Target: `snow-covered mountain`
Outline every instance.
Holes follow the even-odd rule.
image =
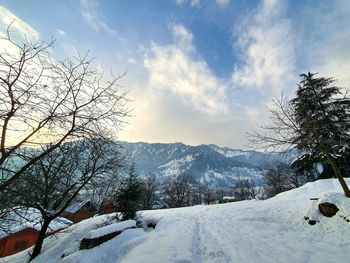
[[[283,157],[279,155],[254,151],[248,151],[226,148],[228,147],[220,147],[211,144],[209,145],[189,146],[182,143],[148,143],[140,142],[136,143],[124,142],[119,142],[124,146],[131,158],[135,162],[137,171],[142,175],[149,173],[154,173],[163,178],[176,177],[180,175],[190,177],[191,179],[206,185],[218,187],[226,187],[234,185],[238,178],[251,178],[258,183],[261,182],[261,172],[265,166]]]

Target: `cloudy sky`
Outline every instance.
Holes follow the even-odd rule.
[[[129,106],[134,108],[132,117],[119,135],[120,139],[130,141],[163,142],[182,142],[193,145],[213,143],[222,146],[245,148],[247,143],[246,133],[269,120],[266,109],[272,97],[277,96],[283,90],[292,96],[295,91],[299,74],[309,71],[336,78],[340,86],[350,86],[350,0],[320,0],[297,1],[267,0],[263,1],[219,0],[135,0],[131,1],[93,0],[63,0],[59,1],[21,0],[0,0],[0,31],[4,31],[8,24],[15,18],[13,28],[19,33],[35,39],[50,40],[53,36],[56,40],[54,52],[57,57],[70,57],[79,52],[87,52],[95,58],[96,66],[106,72],[127,73],[120,83],[129,90],[129,97],[134,100]]]

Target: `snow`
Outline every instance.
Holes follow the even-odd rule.
[[[26,228],[32,228],[40,231],[42,223],[42,219],[41,214],[37,209],[31,208],[26,209],[20,208],[15,208],[13,211],[6,215],[6,219],[8,219],[3,222],[12,222],[11,225],[5,226],[7,225],[2,225],[3,228],[6,229],[6,232],[0,231],[0,238],[7,236],[9,233],[13,233],[17,232]],[[53,220],[50,224],[48,228],[48,232],[53,232],[60,229],[65,228],[73,224],[71,221],[65,218],[59,217]]]
[[[186,155],[186,156],[178,160],[176,159],[170,161],[158,167],[161,168],[166,168],[166,170],[162,171],[162,174],[167,177],[170,176],[175,175],[173,174],[177,175],[189,169],[192,161],[194,160],[194,157],[191,155]]]
[[[116,223],[103,227],[89,231],[85,238],[90,239],[96,238],[102,236],[119,231],[125,230],[125,229],[129,228],[136,227],[136,221],[134,220],[127,220],[125,221]]]
[[[349,200],[346,199],[348,198],[344,198],[343,194],[339,193],[326,193],[316,200],[314,200],[313,204],[310,208],[305,215],[307,217],[312,220],[314,220],[318,222],[323,222],[321,221],[327,220],[318,210],[317,208],[320,203],[331,203],[336,204],[339,210],[337,214],[340,218],[336,217],[338,219],[336,220],[341,220],[345,218],[350,219],[350,204]]]
[[[88,200],[84,200],[84,201],[77,203],[75,203],[69,206],[65,209],[65,212],[72,213],[72,214],[77,212],[79,210],[90,201]]]
[[[224,195],[223,200],[235,200],[235,197],[231,196],[225,196]]]
[[[273,198],[266,200],[254,200],[215,205],[203,205],[183,208],[143,211],[142,219],[146,224],[150,222],[156,223],[156,228],[152,230],[139,228],[126,230],[121,234],[95,248],[78,251],[79,242],[89,231],[99,228],[104,224],[111,224],[106,219],[106,215],[92,218],[70,227],[56,236],[45,240],[42,254],[32,262],[63,262],[68,263],[89,262],[122,262],[126,263],[147,262],[180,262],[184,263],[217,262],[267,262],[327,262],[348,263],[350,256],[350,224],[342,217],[350,217],[350,199],[344,196],[337,180],[329,179],[307,184],[297,189],[282,193]],[[327,218],[320,215],[317,209],[318,202],[334,202],[339,207],[339,211],[333,218]],[[5,258],[3,262],[25,262],[28,256],[28,250],[14,256]],[[309,225],[303,216],[313,216],[318,222],[314,225]],[[309,200],[318,197],[317,201]],[[350,185],[350,178],[346,181]]]
[[[207,182],[209,182],[215,178],[224,179],[225,177],[224,175],[217,172],[213,170],[208,169],[204,174],[204,177]]]
[[[324,168],[322,164],[320,163],[316,163],[316,169],[319,174],[321,174],[323,172]]]
[[[91,249],[85,250],[80,250],[57,261],[41,261],[41,259],[35,260],[32,262],[40,262],[45,263],[49,262],[76,263],[82,262],[87,263],[94,263],[123,262],[123,257],[125,257],[133,248],[141,243],[146,233],[141,229],[134,229],[130,230],[127,230],[123,232],[115,238],[114,238],[109,241],[104,243],[97,247]],[[142,262],[152,262],[146,257]]]
[[[233,158],[238,156],[242,156],[247,157],[251,156],[251,153],[248,151],[237,150],[233,150],[228,148],[221,148],[217,146],[213,146],[212,149],[213,149],[220,154],[226,157],[227,158]]]
[[[62,258],[63,258],[71,254],[75,253],[79,250],[80,242],[85,236],[88,232],[94,229],[108,225],[115,216],[115,214],[108,215],[104,215],[85,220],[71,226],[65,230],[61,231],[54,235],[46,238],[43,243],[42,254],[36,259],[31,262],[39,262],[43,263],[54,262],[62,262]],[[12,256],[6,257],[2,259],[0,257],[0,263],[10,262],[17,263],[28,262],[28,253],[31,249],[30,248]]]
[[[262,176],[260,171],[258,171],[255,169],[243,167],[234,167],[231,172],[225,172],[221,173],[211,169],[207,168],[207,171],[203,173],[199,181],[203,184],[210,184],[214,185],[219,182],[225,182],[225,184],[233,186],[232,185],[232,181],[235,181],[239,179],[242,180],[246,179],[248,180],[252,180],[258,183],[261,181]]]

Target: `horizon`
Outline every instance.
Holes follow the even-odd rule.
[[[244,151],[246,152],[251,151],[262,152],[260,151],[266,152],[266,151],[252,148],[248,149],[234,148],[227,146],[218,145],[214,143],[208,143],[193,145],[194,144],[189,144],[182,142],[155,142],[137,141],[129,141],[121,140],[117,139],[117,142],[133,143],[135,144],[139,143],[148,144],[181,144],[192,147],[196,147],[204,145],[205,146],[209,146],[211,145],[216,146],[220,148],[228,148],[232,150]]]
[[[337,85],[350,87],[350,77],[348,71],[350,64],[350,34],[348,30],[350,26],[350,2],[343,0],[310,1],[274,0],[248,1],[226,0],[207,1],[195,0],[143,1],[99,1],[91,0],[46,2],[36,1],[5,0],[0,3],[0,36],[14,18],[13,29],[20,35],[35,40],[48,40],[54,37],[56,41],[52,52],[55,58],[71,58],[79,52],[83,54],[89,50],[91,57],[95,57],[95,67],[100,72],[126,73],[119,83],[128,90],[133,117],[127,119],[128,124],[117,135],[118,140],[133,142],[166,143],[181,143],[194,146],[213,144],[221,147],[248,150],[247,132],[269,122],[268,108],[272,98],[279,95],[282,90],[289,96],[294,96],[299,79],[298,74],[310,71],[325,77],[333,77],[338,80]]]

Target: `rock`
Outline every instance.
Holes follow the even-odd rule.
[[[318,222],[320,221],[310,219],[308,216],[304,216],[304,219],[309,223],[307,224],[314,225]]]
[[[347,222],[350,222],[350,220],[344,216],[342,215],[338,215]]]
[[[319,208],[320,213],[327,217],[331,217],[335,215],[339,210],[336,205],[332,204],[333,203],[329,203],[325,202],[327,203],[320,203],[318,206],[318,210]]]
[[[90,249],[99,245],[115,237],[121,233],[123,232],[121,231],[116,231],[116,232],[105,235],[100,237],[89,239],[85,238],[81,241],[79,250],[88,249]]]
[[[155,223],[148,223],[147,226],[148,228],[152,228],[155,229],[156,225]]]
[[[103,243],[117,236],[127,229],[132,229],[136,227],[129,227],[120,231],[116,231],[99,237],[93,238],[85,238],[81,241],[79,250],[88,249],[98,246]]]
[[[311,225],[315,225],[317,221],[315,220],[310,220],[307,222]]]

